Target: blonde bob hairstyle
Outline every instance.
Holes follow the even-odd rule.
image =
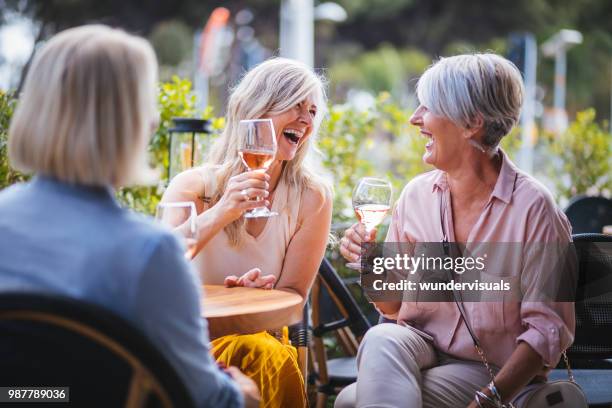
[[[489,148],[495,148],[503,137],[508,134],[518,121],[523,100],[524,90],[521,74],[515,65],[507,59],[492,53],[485,54],[468,54],[442,58],[427,69],[417,83],[417,92],[420,102],[434,113],[445,117],[461,127],[470,128],[479,117],[483,119],[485,135],[482,143]]]
[[[248,72],[233,90],[228,102],[226,117],[226,126],[221,136],[211,150],[210,163],[219,166],[217,173],[217,188],[210,196],[212,205],[220,199],[231,177],[246,170],[238,154],[238,124],[240,120],[253,119],[280,114],[290,109],[310,96],[317,107],[310,136],[298,148],[294,158],[284,163],[280,181],[286,183],[290,193],[287,205],[295,201],[308,188],[325,195],[332,190],[329,184],[320,176],[312,156],[315,146],[317,133],[327,108],[323,79],[302,63],[293,60],[277,57],[265,61]],[[240,242],[244,229],[245,219],[242,217],[225,228],[232,245],[237,246]]]
[[[89,25],[66,30],[52,37],[38,52],[27,75],[24,90],[10,127],[8,149],[12,166],[21,171],[39,173],[73,184],[117,186],[150,181],[153,175],[147,164],[146,148],[152,128],[156,124],[155,85],[157,78],[157,65],[154,52],[146,40],[102,25]]]

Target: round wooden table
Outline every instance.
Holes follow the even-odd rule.
[[[203,285],[202,314],[208,321],[208,327],[211,339],[230,334],[251,334],[266,330],[276,329],[299,322],[302,317],[302,297],[296,294],[278,290],[269,290],[241,287],[227,288],[220,285]]]

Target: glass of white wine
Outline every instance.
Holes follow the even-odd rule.
[[[238,152],[244,164],[250,171],[257,170],[263,172],[267,170],[272,163],[275,157],[277,149],[277,142],[272,120],[270,119],[251,119],[240,121],[238,126],[239,138],[239,143]],[[276,212],[271,212],[267,207],[263,206],[248,211],[244,214],[245,218],[251,218],[268,217],[278,215]],[[258,198],[257,201],[263,201]]]
[[[353,191],[352,203],[359,222],[365,226],[366,234],[370,234],[383,220],[390,208],[392,199],[392,187],[390,182],[386,180],[378,178],[367,177],[361,179]],[[347,263],[346,266],[352,269],[361,270],[362,265],[360,261],[356,262]]]
[[[185,258],[189,260],[193,259],[197,247],[198,239],[198,232],[196,222],[197,213],[194,202],[172,202],[168,203],[161,203],[157,205],[155,219],[172,229],[182,240],[186,247]]]

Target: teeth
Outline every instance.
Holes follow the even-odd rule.
[[[284,132],[295,136],[301,137],[303,133],[297,130],[293,129],[285,129]]]

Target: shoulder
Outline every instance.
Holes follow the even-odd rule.
[[[414,200],[418,198],[432,197],[433,186],[438,179],[443,176],[443,172],[439,170],[431,170],[414,177],[411,181],[407,183],[400,194],[397,202],[402,202],[406,200]]]
[[[543,212],[555,214],[561,210],[557,206],[552,194],[543,184],[533,177],[523,172],[517,172],[517,176],[512,199],[514,204],[533,212]]]
[[[527,240],[533,240],[541,234],[554,232],[555,236],[561,237],[565,240],[571,236],[571,226],[567,218],[561,209],[557,205],[551,192],[540,182],[531,176],[521,172],[518,172],[512,199],[511,206],[516,206],[519,211],[523,211],[525,222],[528,227],[527,236]]]
[[[153,270],[158,270],[165,274],[181,269],[181,265],[183,261],[183,250],[181,244],[171,231],[159,224],[154,222],[151,217],[136,213],[132,211],[125,210],[109,235],[115,237],[98,243],[99,247],[96,251],[100,255],[104,253],[115,263],[132,265],[133,271],[138,277],[149,273]],[[125,269],[121,264],[117,269]]]
[[[200,191],[204,189],[205,181],[204,177],[204,173],[201,167],[192,168],[182,172],[175,176],[170,182],[168,186],[168,190],[182,189],[188,187],[193,190]]]
[[[0,206],[10,205],[21,198],[22,194],[26,191],[28,184],[24,183],[18,183],[7,187],[0,192]]]
[[[315,185],[305,188],[302,193],[301,204],[302,213],[307,216],[314,213],[318,213],[324,210],[331,209],[333,202],[333,196],[332,189],[327,185],[323,183],[316,183]]]

